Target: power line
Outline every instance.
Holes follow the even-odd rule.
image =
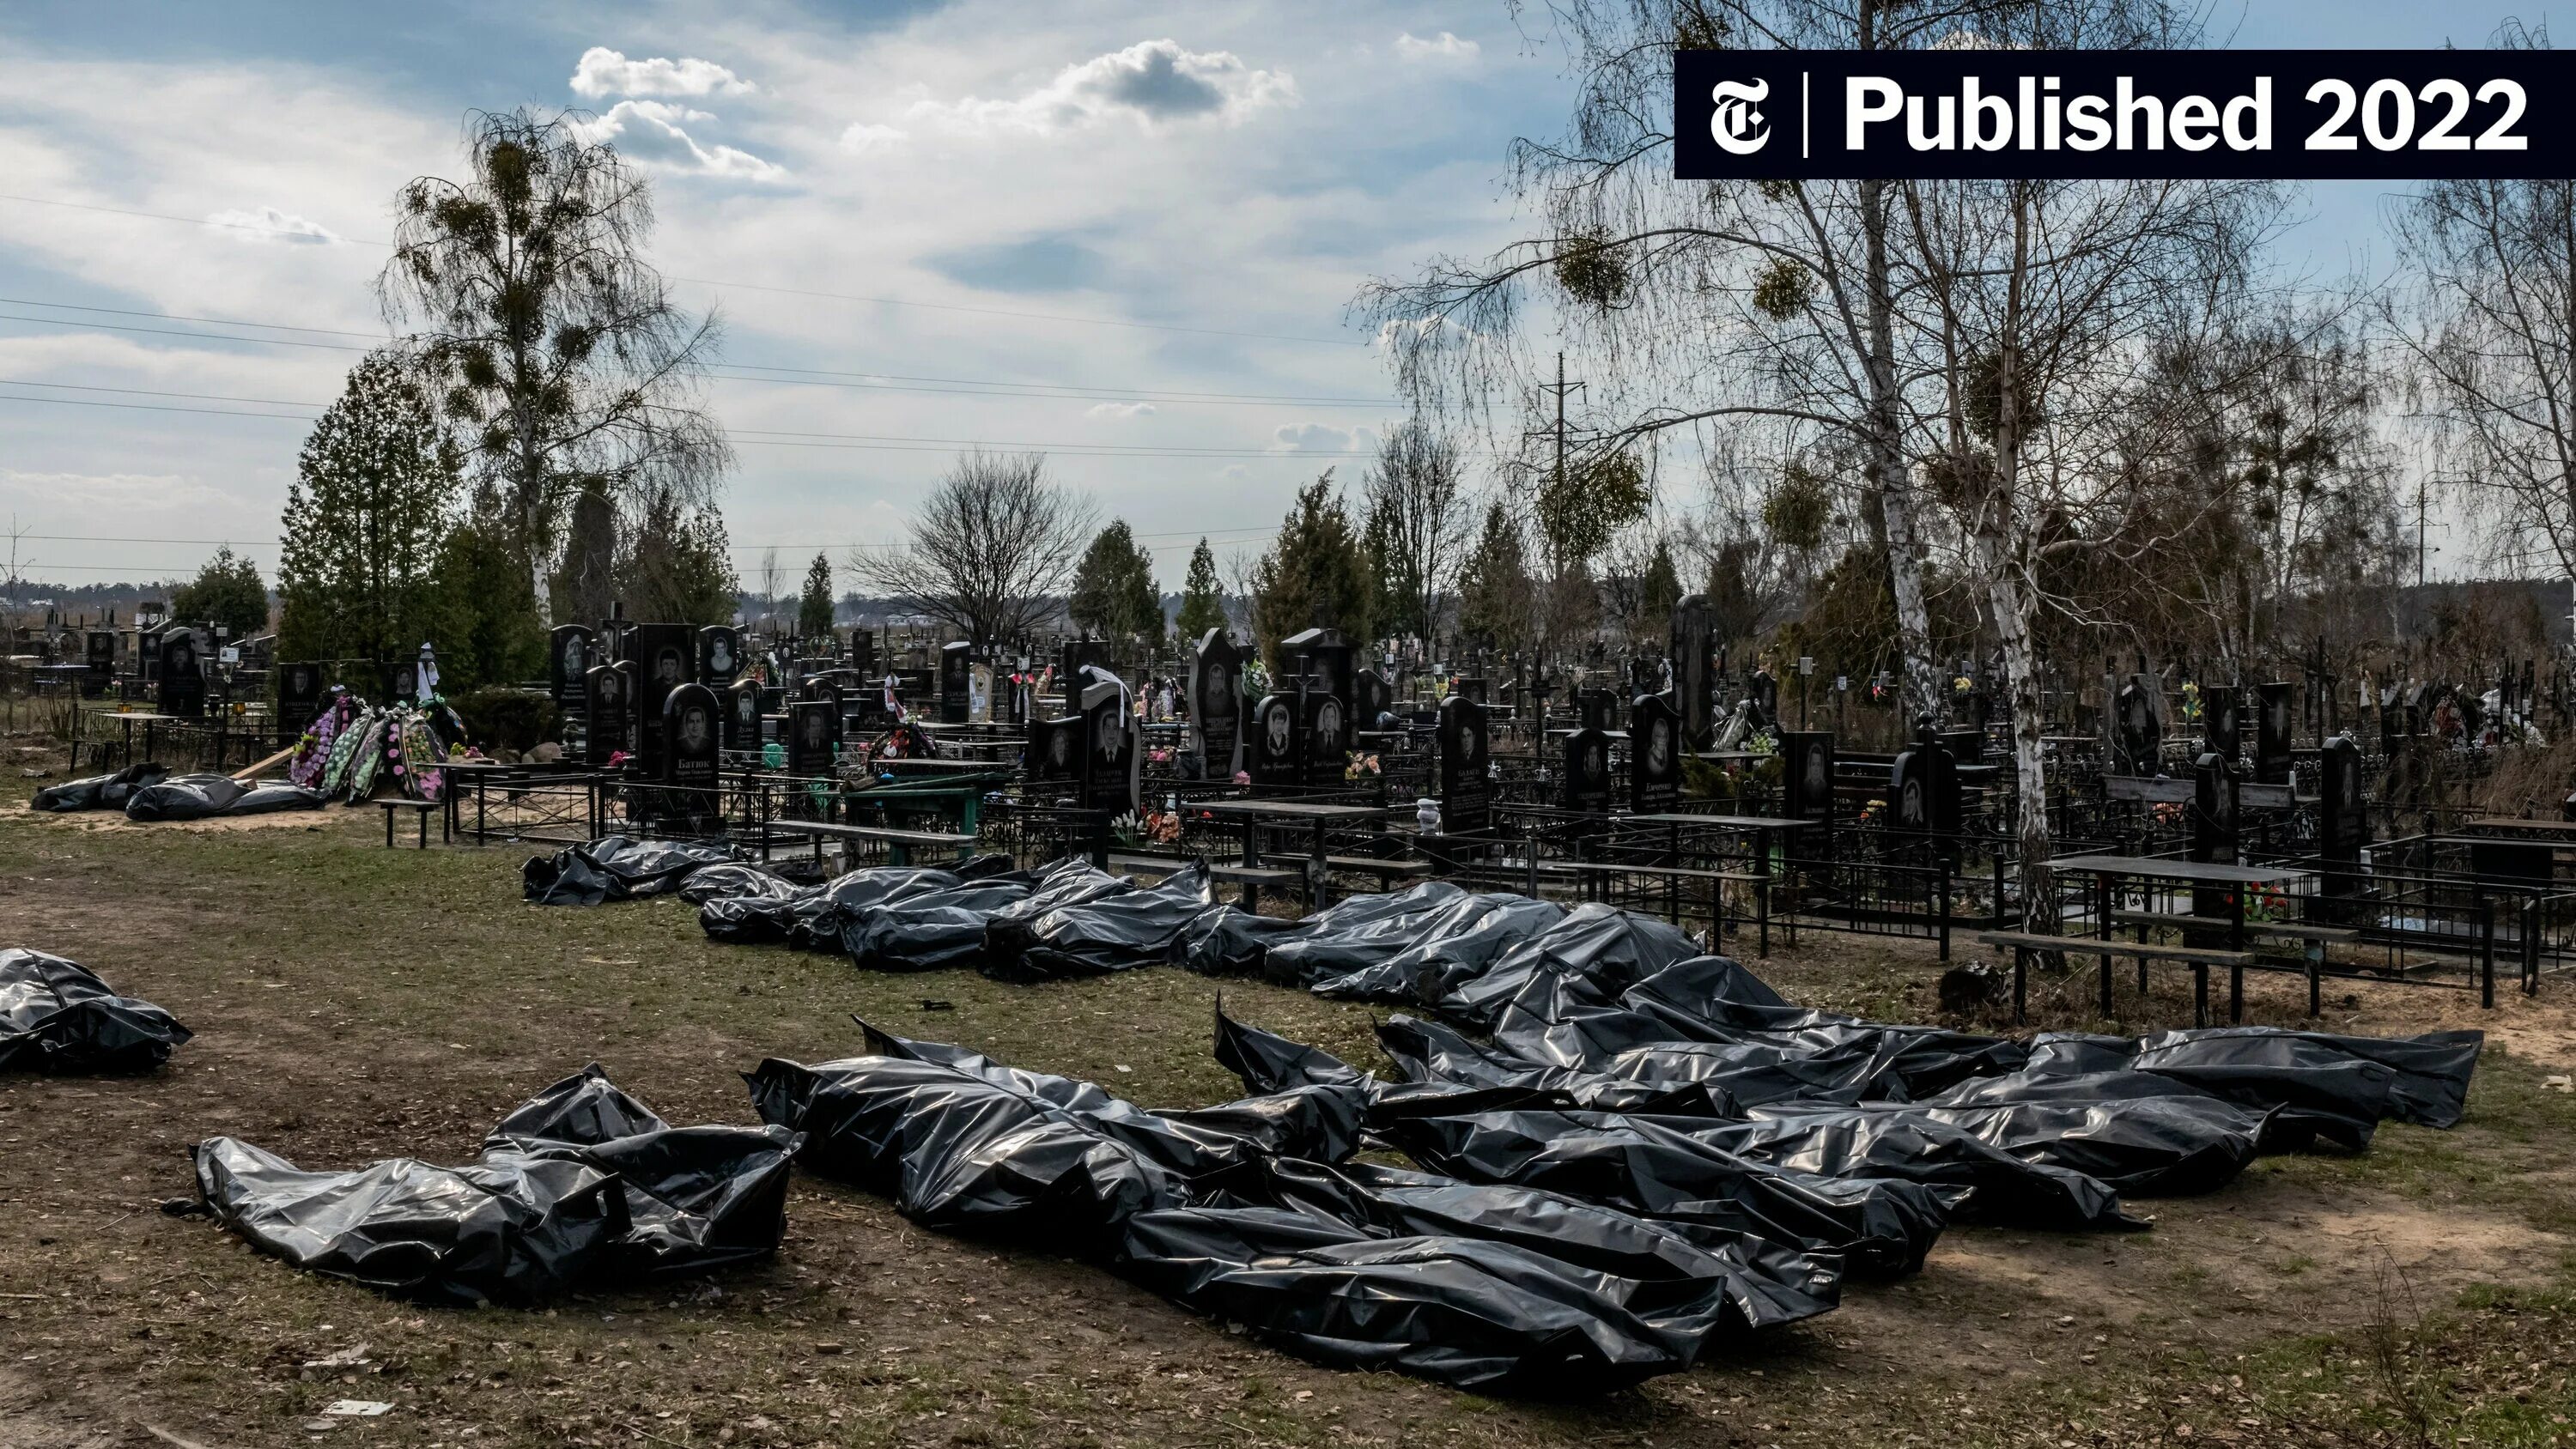
[[[867,390],[1046,399],[1186,405],[1242,405],[1388,409],[1397,405],[1391,400],[1280,394],[1244,394],[1072,384],[1014,382],[995,379],[957,379],[739,363],[709,368],[710,377],[722,381],[791,385],[835,386]],[[315,350],[372,351],[373,347],[282,338],[245,337],[124,324],[0,313],[0,319],[81,331],[115,331],[257,345],[281,345]],[[212,325],[252,327],[326,335],[368,337],[378,335],[338,329],[315,328],[0,298],[0,303]],[[803,374],[795,377],[754,376],[763,372]],[[382,347],[394,340],[386,336],[373,345]]]
[[[1277,451],[1168,445],[1028,442],[746,429],[728,430],[728,437],[752,446],[844,447],[859,450],[904,451],[952,451],[961,447],[1036,450],[1069,456],[1246,459],[1305,457],[1374,457],[1367,449]],[[112,402],[89,399],[14,396],[0,392],[0,401],[188,413],[192,414],[311,422],[317,414],[297,414]],[[96,388],[130,395],[155,396],[317,408],[322,404],[133,389]],[[88,389],[89,385],[33,383],[0,378],[0,385],[43,388]]]
[[[966,305],[924,302],[906,299],[793,288],[666,274],[671,280],[712,287],[967,314],[1174,333],[1339,346],[1368,346],[1363,340],[1166,324]],[[295,237],[311,237],[311,233],[276,227],[18,195],[0,194],[2,200],[106,214]],[[368,239],[333,236],[335,240],[390,250],[392,243]]]

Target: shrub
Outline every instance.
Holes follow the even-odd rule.
[[[560,712],[554,701],[542,692],[508,687],[486,687],[473,690],[448,701],[466,726],[470,741],[488,750],[501,747],[524,753],[543,741],[559,738],[561,726]]]

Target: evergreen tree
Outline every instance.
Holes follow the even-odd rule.
[[[1223,605],[1223,595],[1212,550],[1203,536],[1193,552],[1176,622],[1180,636],[1193,644],[1209,630],[1225,625],[1227,620]]]
[[[441,668],[440,693],[453,696],[482,686],[519,684],[543,673],[548,640],[537,610],[531,577],[518,560],[514,530],[495,497],[486,492],[468,517],[445,536],[433,567],[442,602],[432,626],[421,631],[421,639],[394,638],[394,653],[407,654],[425,640],[435,643]]]
[[[1470,641],[1492,648],[1519,649],[1527,643],[1533,624],[1535,595],[1521,530],[1500,501],[1489,504],[1480,535],[1461,570],[1459,585],[1459,622],[1461,633]]]
[[[1097,535],[1077,566],[1066,610],[1077,625],[1106,640],[1159,643],[1164,631],[1160,594],[1153,577],[1151,554],[1137,544],[1127,523],[1115,519]]]
[[[573,501],[563,560],[555,578],[553,618],[566,622],[594,622],[608,619],[620,590],[617,506],[603,487],[585,487]]]
[[[286,502],[278,583],[282,604],[277,647],[281,658],[389,662],[434,636],[446,610],[437,571],[459,489],[457,461],[444,440],[427,393],[399,353],[373,352],[351,371],[343,391],[318,420],[303,447]]]
[[[226,629],[230,638],[236,640],[265,632],[269,617],[268,591],[254,563],[224,546],[202,568],[194,579],[172,591],[169,602],[172,619],[188,624],[209,624]]]
[[[807,574],[799,607],[797,633],[807,639],[822,640],[832,638],[835,609],[831,567],[826,554],[818,552]]]
[[[1269,552],[1264,554],[1253,570],[1251,606],[1253,632],[1262,655],[1276,670],[1279,640],[1312,627],[1333,628],[1355,641],[1369,640],[1374,583],[1362,552],[1359,532],[1333,486],[1330,470],[1301,490]]]
[[[714,509],[686,510],[672,493],[654,494],[621,564],[619,594],[647,620],[702,625],[728,623],[739,608],[739,588],[731,558],[729,541],[721,516]]]
[[[1668,629],[1669,620],[1682,595],[1677,570],[1666,542],[1658,538],[1640,590],[1640,606],[1644,626],[1650,633]]]

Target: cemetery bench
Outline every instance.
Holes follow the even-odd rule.
[[[1240,865],[1247,868],[1263,865],[1258,842],[1261,827],[1312,825],[1311,847],[1304,876],[1308,911],[1322,907],[1328,861],[1326,838],[1329,827],[1377,824],[1392,812],[1386,807],[1291,800],[1242,799],[1201,802],[1192,807],[1210,818],[1240,823],[1244,845]],[[1257,882],[1245,881],[1243,909],[1256,909]]]
[[[426,849],[427,826],[432,815],[437,814],[442,823],[442,844],[453,838],[448,829],[444,803],[437,801],[425,801],[396,796],[379,799],[375,802],[384,812],[386,848],[392,848],[395,843],[395,818],[397,810],[410,809],[415,813],[418,831],[418,849]]]
[[[1680,924],[1679,891],[1684,882],[1707,882],[1714,941],[1723,942],[1725,918],[1722,892],[1728,884],[1742,884],[1752,889],[1755,899],[1760,954],[1768,956],[1771,876],[1762,872],[1605,861],[1567,862],[1563,868],[1585,878],[1604,879],[1631,876],[1666,882],[1669,921]]]
[[[2014,1018],[2017,1024],[2025,1017],[2028,958],[2034,952],[2059,952],[2067,955],[2090,954],[2102,957],[2101,984],[2105,1016],[2109,1015],[2110,961],[2114,956],[2137,958],[2142,975],[2151,960],[2176,960],[2194,968],[2195,1026],[2208,1025],[2208,969],[2215,965],[2231,970],[2231,1020],[2242,1020],[2242,971],[2257,960],[2252,952],[2115,940],[2108,937],[2083,937],[2007,931],[1985,931],[1973,936],[1976,942],[2014,951]]]
[[[2111,1012],[2111,957],[2126,956],[2138,959],[2142,992],[2148,963],[2155,958],[2192,963],[2195,975],[2195,1026],[2207,1025],[2207,972],[2210,965],[2225,965],[2230,971],[2230,1020],[2241,1023],[2244,970],[2257,962],[2249,949],[2245,902],[2249,889],[2310,879],[2315,872],[2295,868],[2100,854],[2068,856],[2053,863],[2053,869],[2091,873],[2095,877],[2094,914],[2100,933],[2076,951],[2100,956],[2100,1009],[2106,1018]],[[2203,947],[2113,943],[2108,936],[2115,918],[2113,881],[2122,878],[2167,885],[2227,888],[2228,915],[2210,918],[2212,929],[2225,932],[2227,945],[2223,952]],[[2316,1015],[2321,1003],[2315,962],[2310,963],[2310,1012]],[[2024,952],[2016,949],[2017,996]],[[2036,949],[2061,950],[2066,948],[2049,944]],[[2258,930],[2266,923],[2250,923]],[[2236,957],[2231,960],[2201,957]]]
[[[1416,879],[1430,875],[1434,869],[1431,861],[1420,859],[1395,859],[1346,855],[1328,855],[1323,858],[1327,868],[1347,873],[1377,876],[1381,891],[1387,889],[1391,880],[1397,877]]]
[[[1250,866],[1210,860],[1207,864],[1211,879],[1232,884],[1243,884],[1253,891],[1262,886],[1285,887],[1298,881],[1303,873],[1293,868]],[[1175,873],[1191,862],[1182,858],[1128,853],[1113,853],[1108,856],[1108,868],[1117,872],[1163,878]]]
[[[951,850],[962,860],[978,841],[975,834],[910,830],[889,827],[841,824],[829,822],[772,819],[759,824],[759,844],[763,861],[769,860],[772,832],[807,837],[812,841],[815,858],[819,861],[825,839],[848,843],[871,842],[886,845],[891,864],[909,866],[912,849]]]

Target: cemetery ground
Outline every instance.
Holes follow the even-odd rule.
[[[1760,1346],[1595,1402],[1481,1400],[1398,1376],[1328,1371],[1268,1350],[1081,1262],[912,1229],[872,1195],[800,1174],[776,1261],[663,1290],[596,1293],[539,1310],[426,1308],[288,1269],[206,1223],[157,1210],[192,1190],[185,1149],[203,1135],[234,1134],[318,1169],[398,1155],[464,1162],[503,1111],[591,1059],[674,1122],[750,1120],[739,1072],[771,1054],[818,1061],[859,1049],[852,1011],[899,1034],[964,1042],[1016,1063],[1096,1080],[1150,1105],[1204,1104],[1240,1094],[1209,1054],[1212,1006],[1371,1064],[1373,1009],[1167,969],[1033,988],[961,974],[865,975],[834,957],[709,944],[678,901],[542,911],[519,902],[521,848],[385,850],[374,810],[276,818],[257,829],[109,828],[0,809],[0,935],[75,958],[198,1032],[161,1073],[137,1079],[0,1078],[0,1449],[280,1445],[1433,1445],[2575,1444],[2576,1097],[2549,1078],[2576,1071],[2576,982],[2481,1013],[2469,995],[2364,985],[2330,994],[2328,1029],[2381,1033],[2476,1025],[2492,1032],[2463,1125],[2445,1134],[2389,1123],[2365,1157],[2269,1157],[2217,1195],[2140,1203],[2152,1231],[2078,1237],[1955,1226],[1915,1278],[1849,1286],[1841,1309]],[[1898,1019],[1933,1020],[1937,965],[1928,946],[1813,932],[1757,968],[1795,1000]],[[2188,977],[2171,971],[2114,1026],[2091,1019],[2089,974],[2037,987],[2033,1025],[2141,1031],[2188,1020]],[[2257,977],[2252,1019],[2296,1024],[2301,985]],[[389,1401],[380,1419],[318,1418],[337,1399]]]

